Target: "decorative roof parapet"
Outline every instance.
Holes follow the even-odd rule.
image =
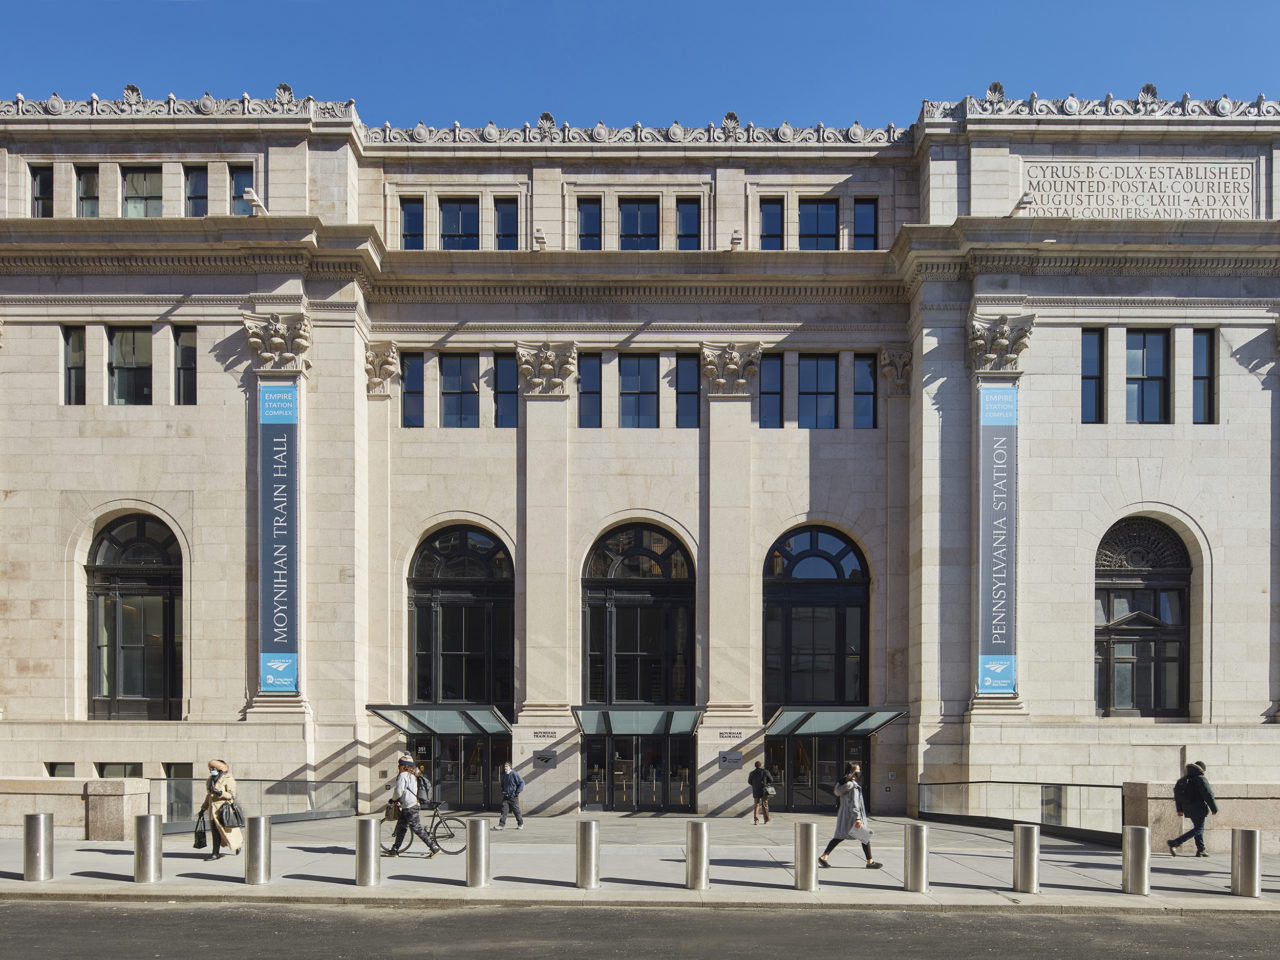
[[[244,93],[239,99],[217,99],[207,92],[197,100],[178,99],[171,92],[165,100],[144,99],[138,87],[131,84],[125,87],[119,100],[101,100],[95,92],[88,100],[63,100],[55,91],[47,100],[26,100],[20,92],[13,101],[0,101],[0,118],[119,118],[132,119],[154,117],[294,117],[308,119],[350,119],[358,121],[352,99],[345,102],[318,101],[311,97],[295,100],[291,86],[281,83],[272,99],[255,99]]]
[[[1002,83],[994,82],[981,99],[969,96],[960,101],[924,101],[919,120],[966,120],[972,118],[1003,117],[1025,118],[1062,117],[1074,119],[1110,118],[1205,119],[1210,120],[1280,118],[1280,101],[1268,100],[1261,94],[1252,101],[1234,100],[1225,95],[1215,99],[1193,99],[1185,92],[1179,101],[1161,100],[1154,84],[1146,84],[1134,100],[1116,99],[1109,92],[1104,99],[1077,98],[1073,93],[1062,99],[1042,99],[1033,91],[1028,99],[1007,99]]]

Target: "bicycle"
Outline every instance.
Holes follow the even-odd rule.
[[[437,801],[420,804],[419,810],[431,809],[432,815],[430,823],[423,826],[426,832],[444,854],[455,855],[463,853],[466,848],[466,824],[461,818],[450,816],[441,816],[440,809],[444,803]],[[399,818],[388,819],[384,817],[379,833],[379,842],[383,852],[390,852],[395,841],[395,832]],[[411,831],[406,829],[403,842],[399,849],[399,854],[407,853],[417,836]]]

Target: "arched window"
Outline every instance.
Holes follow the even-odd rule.
[[[764,697],[766,717],[784,705],[861,705],[867,703],[867,606],[869,581],[863,556],[854,543],[838,531],[817,527],[805,527],[790,532],[774,543],[767,556],[763,576],[764,616]]]
[[[413,697],[416,702],[490,704],[499,708],[509,720],[514,720],[513,664],[514,636],[514,589],[513,568],[509,551],[499,540],[477,526],[455,526],[444,529],[422,543],[413,559],[409,579],[413,645]]]
[[[585,689],[587,703],[602,704],[641,703],[659,705],[691,704],[694,696],[694,622],[695,580],[687,550],[666,532],[649,524],[635,523],[615,528],[596,541],[584,565],[583,580]]]
[[[1188,716],[1189,658],[1189,634],[1187,616],[1191,563],[1186,546],[1173,530],[1152,518],[1130,517],[1116,523],[1100,541],[1095,560],[1095,697],[1098,716]]]
[[[93,719],[161,720],[181,718],[182,684],[182,556],[176,538],[166,524],[148,515],[134,514],[113,520],[100,530],[92,544],[86,569],[90,612],[90,714]]]

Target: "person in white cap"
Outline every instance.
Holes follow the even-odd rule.
[[[440,849],[423,828],[419,818],[419,787],[416,767],[413,757],[403,754],[398,761],[398,774],[391,798],[399,804],[398,820],[391,849],[384,852],[384,856],[394,857],[399,855],[399,849],[404,839],[406,830],[410,830],[427,845],[429,852],[428,856],[434,856]]]

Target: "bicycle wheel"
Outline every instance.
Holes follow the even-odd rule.
[[[391,850],[394,843],[394,836],[398,820],[383,820],[379,827],[379,840],[381,848],[384,852]],[[406,830],[400,852],[407,851],[415,839],[412,831]]]
[[[432,831],[432,837],[444,853],[451,855],[461,854],[466,848],[466,824],[462,819],[455,817],[446,817],[439,820]]]

